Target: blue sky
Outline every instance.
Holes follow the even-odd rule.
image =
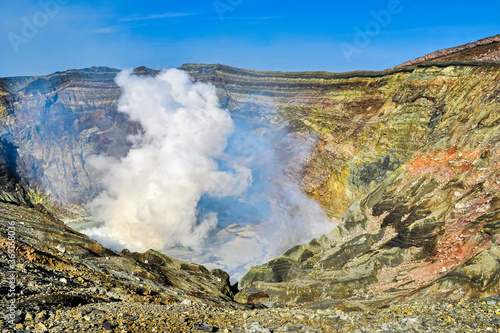
[[[455,46],[500,33],[500,2],[487,0],[474,2],[466,1],[389,0],[363,1],[313,1],[211,0],[173,1],[123,0],[117,1],[103,0],[5,0],[0,13],[0,76],[47,74],[68,69],[101,66],[120,68],[137,67],[143,65],[153,68],[177,67],[187,62],[218,63],[253,69],[290,71],[319,70],[338,72],[366,69],[378,70],[390,67],[441,48]],[[376,20],[374,13],[386,13]]]

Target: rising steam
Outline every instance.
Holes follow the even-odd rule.
[[[220,107],[214,86],[202,83],[193,83],[188,75],[181,71],[172,69],[163,71],[157,77],[140,77],[133,75],[131,70],[122,71],[115,80],[122,90],[119,109],[141,124],[143,130],[140,134],[127,138],[133,145],[127,155],[119,160],[102,156],[94,156],[88,162],[98,174],[104,192],[88,205],[94,219],[103,223],[101,227],[84,231],[110,247],[143,251],[152,248],[211,267],[220,266],[233,273],[241,274],[251,265],[263,262],[286,248],[328,231],[328,220],[317,204],[302,193],[283,173],[285,161],[275,155],[275,143],[290,140],[291,136],[286,131],[276,130],[272,125],[256,128],[240,120],[235,124],[228,111]]]

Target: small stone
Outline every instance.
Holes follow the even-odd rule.
[[[109,321],[107,321],[103,323],[103,329],[108,331],[112,330],[113,326]]]
[[[47,327],[43,324],[41,323],[37,323],[35,326],[35,330],[39,330],[44,332],[47,331]]]
[[[191,304],[192,306],[192,301],[187,299],[185,300],[184,300],[179,304],[184,305],[190,306]]]
[[[67,283],[67,279],[65,278],[61,278],[59,281],[62,283],[66,284]]]
[[[270,333],[272,332],[268,329],[263,327],[259,324],[258,323],[254,323],[247,327],[245,331],[249,333]]]
[[[41,322],[42,322],[48,319],[49,317],[45,311],[43,311],[39,313],[36,316],[36,321]]]
[[[133,321],[136,321],[140,318],[136,315],[123,314],[123,318],[125,318],[129,319]]]
[[[303,315],[296,315],[295,314],[294,319],[300,322],[302,322],[306,321],[307,318]]]
[[[57,250],[61,253],[65,253],[66,250],[64,245],[60,244],[59,243],[56,247]]]
[[[200,323],[195,323],[192,328],[203,332],[214,332],[214,328],[212,325],[199,322]]]
[[[414,325],[418,322],[417,318],[409,318],[408,320],[408,324],[410,325]]]
[[[471,322],[467,325],[470,327],[474,329],[477,329],[479,325],[475,322]]]
[[[270,309],[274,308],[278,308],[279,307],[279,303],[275,302],[272,302],[268,301],[261,304],[265,306],[265,307]]]

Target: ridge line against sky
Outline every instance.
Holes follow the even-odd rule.
[[[312,3],[281,1],[266,2],[259,0],[193,0],[188,3],[176,1],[44,0],[20,0],[2,5],[0,47],[3,56],[0,65],[0,77],[28,75],[41,75],[69,69],[102,66],[125,68],[144,66],[155,69],[178,67],[185,63],[222,63],[230,66],[260,70],[293,71],[320,70],[334,72],[385,69],[437,50],[463,44],[500,33],[499,2],[488,0],[472,4],[466,1],[362,0],[354,2],[318,1]]]

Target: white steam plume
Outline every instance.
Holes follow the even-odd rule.
[[[313,144],[287,131],[286,126],[279,126],[264,122],[255,122],[240,118],[233,121],[228,111],[220,108],[215,87],[209,84],[195,83],[182,71],[172,69],[161,72],[157,77],[137,77],[129,70],[121,72],[115,80],[122,90],[119,109],[141,124],[144,133],[128,138],[134,144],[127,156],[119,160],[95,155],[89,162],[97,172],[104,192],[88,205],[95,219],[104,225],[83,231],[106,245],[117,249],[126,248],[135,251],[143,251],[152,248],[181,259],[227,270],[234,279],[245,273],[250,266],[263,263],[292,246],[309,240],[329,231],[331,224],[317,203],[306,196],[286,174],[286,169],[308,154]]]
[[[215,158],[222,154],[227,144],[227,139],[233,130],[233,122],[228,112],[220,108],[214,86],[200,83],[192,83],[188,75],[176,69],[162,71],[156,78],[133,76],[131,70],[125,70],[117,76],[116,81],[123,91],[119,103],[119,111],[127,113],[131,119],[139,122],[144,130],[142,134],[128,138],[134,144],[128,155],[120,160],[99,156],[93,158],[89,162],[101,175],[104,192],[89,204],[93,217],[104,222],[104,226],[98,229],[87,230],[88,234],[100,239],[109,245],[112,239],[116,246],[127,247],[133,250],[142,251],[152,248],[161,249],[167,246],[179,245],[194,248],[201,248],[208,234],[217,224],[217,215],[213,212],[199,218],[196,208],[201,196],[206,193],[221,197],[241,194],[251,182],[251,170],[236,166],[236,173],[219,171]]]

